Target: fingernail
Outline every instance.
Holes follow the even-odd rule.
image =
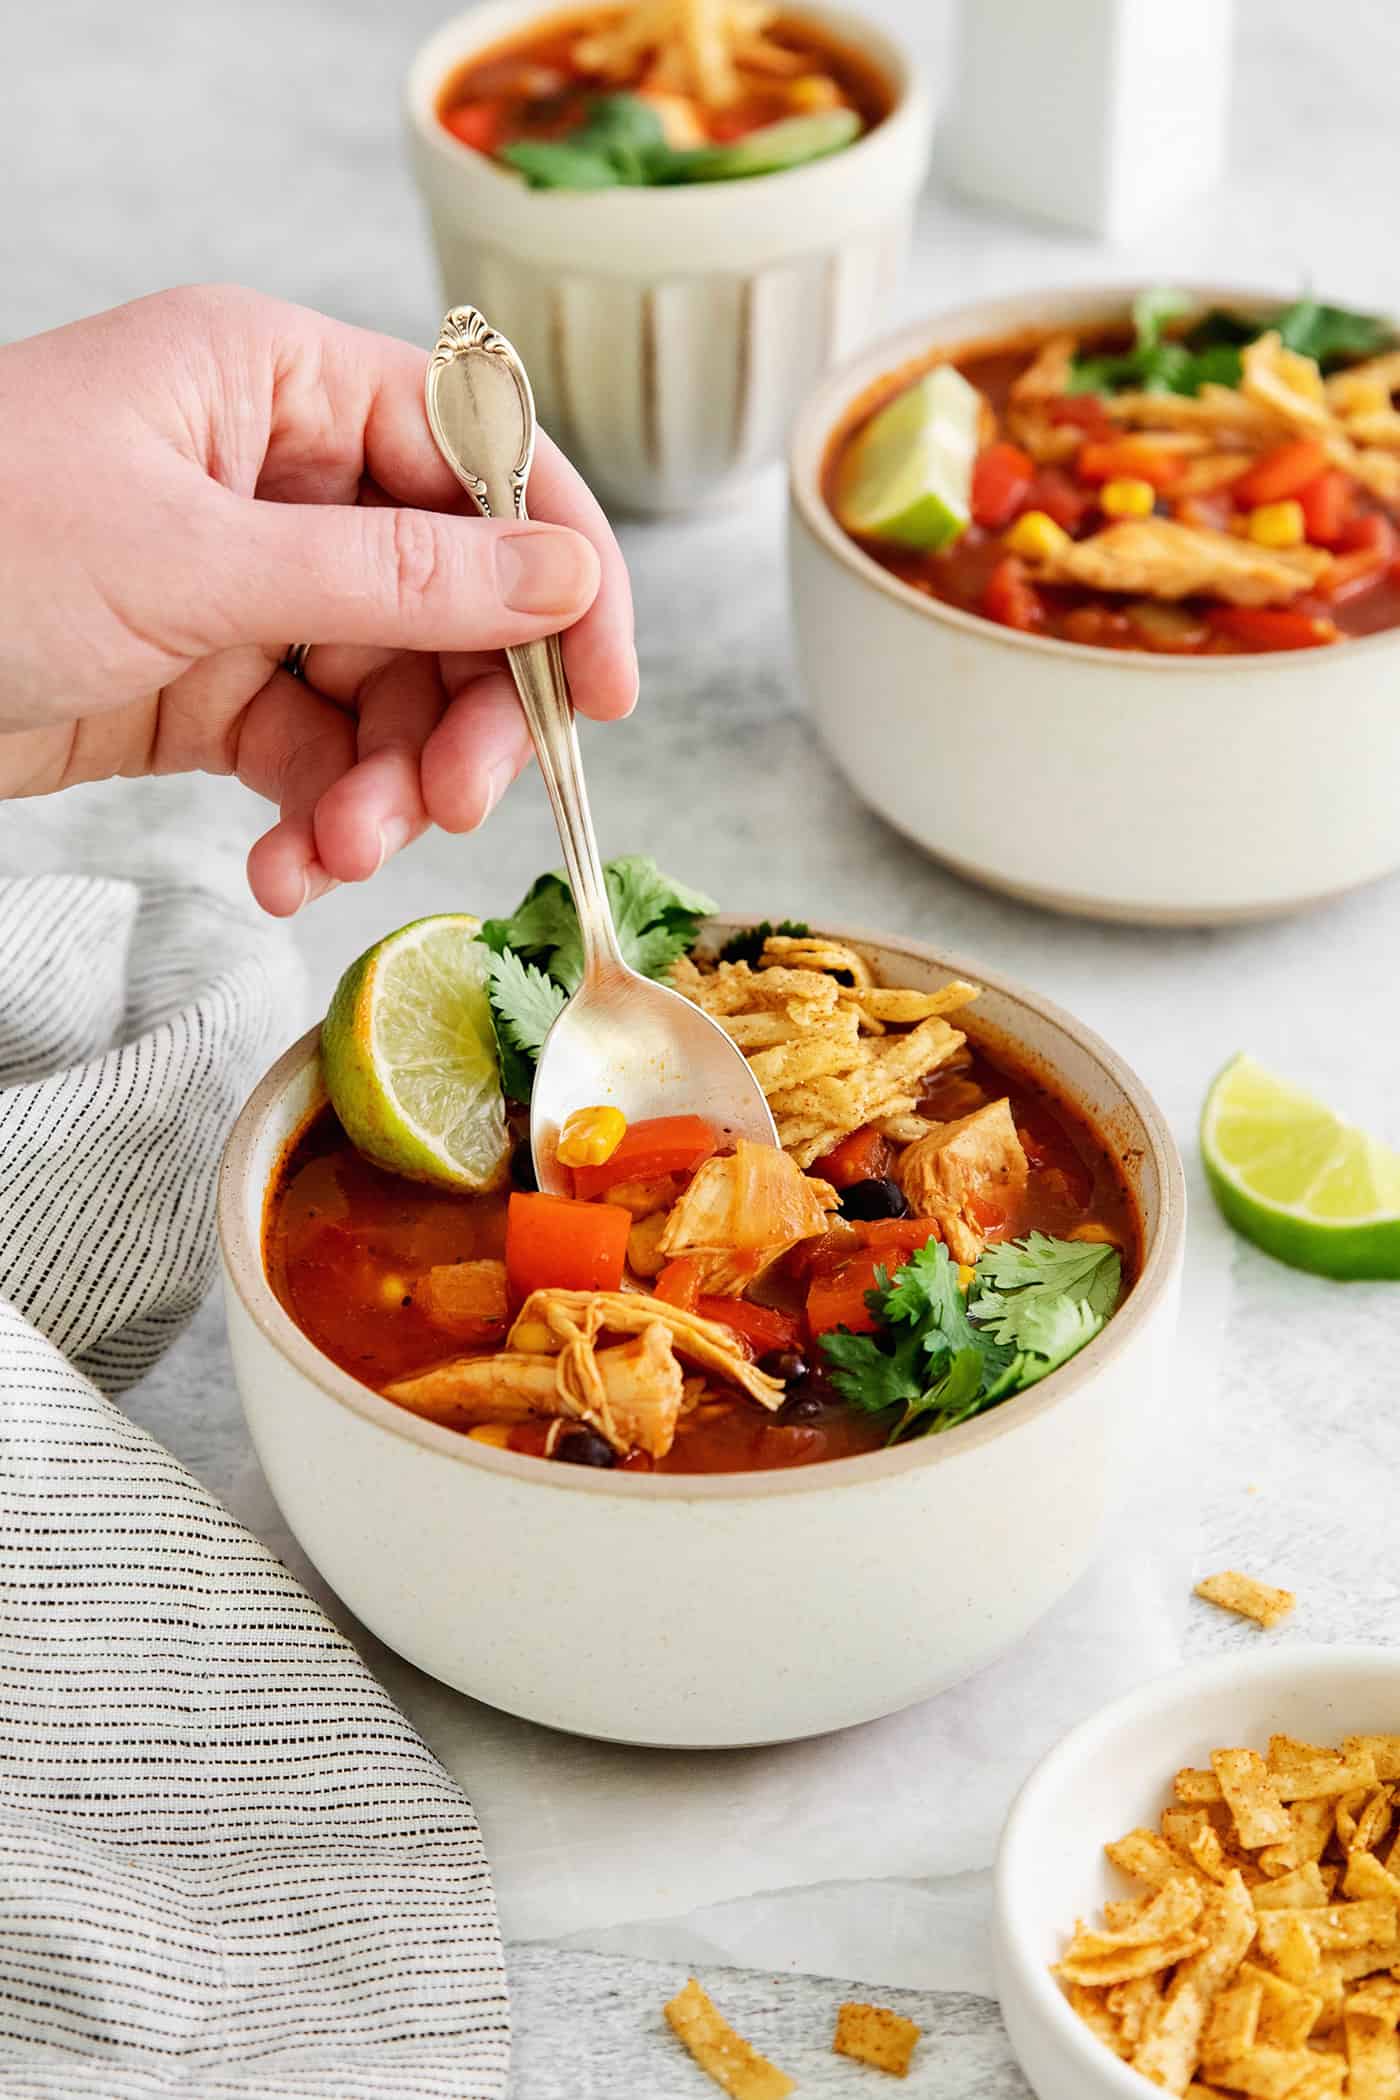
[[[496,554],[498,583],[504,604],[514,611],[535,614],[565,614],[577,612],[588,599],[596,578],[596,563],[586,542],[568,530],[548,530],[513,534],[497,542]]]
[[[513,781],[515,773],[513,761],[507,758],[501,758],[488,771],[486,795],[480,822],[484,823],[494,810]]]
[[[302,894],[299,909],[318,899],[339,885],[337,879],[329,876],[322,868],[303,872]]]
[[[392,817],[382,821],[378,827],[380,853],[375,872],[391,857],[409,842],[412,828],[409,822],[401,817]]]

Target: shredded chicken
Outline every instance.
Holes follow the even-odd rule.
[[[1245,346],[1241,353],[1242,373],[1240,395],[1270,410],[1303,435],[1326,433],[1335,421],[1326,401],[1322,376],[1317,362],[1285,347],[1277,331],[1270,330]]]
[[[1153,392],[1127,392],[1101,397],[1105,415],[1132,428],[1151,430],[1154,440],[1164,431],[1199,434],[1213,443],[1234,435],[1262,447],[1287,435],[1287,423],[1276,410],[1229,387],[1207,382],[1195,396]]]
[[[783,1402],[785,1387],[761,1371],[746,1356],[730,1328],[643,1293],[576,1291],[552,1287],[537,1290],[526,1300],[508,1339],[508,1348],[534,1353],[551,1350],[565,1355],[582,1341],[591,1349],[600,1333],[640,1334],[650,1325],[659,1324],[667,1331],[676,1354],[740,1388],[763,1407],[775,1411]]]
[[[1027,401],[1059,397],[1070,391],[1073,360],[1078,340],[1073,333],[1063,332],[1048,337],[1043,341],[1034,357],[1012,384],[1010,394],[1012,401]]]
[[[999,1203],[1019,1195],[1025,1188],[1029,1165],[1017,1134],[1008,1099],[1002,1098],[940,1128],[910,1147],[896,1164],[896,1177],[916,1216],[936,1218],[950,1254],[961,1263],[974,1263],[986,1245],[985,1232],[969,1209],[970,1199],[983,1197]]]
[[[669,1216],[657,1249],[666,1260],[686,1255],[699,1262],[702,1294],[723,1296],[740,1294],[794,1246],[827,1230],[828,1215],[838,1207],[837,1191],[802,1172],[783,1151],[741,1141],[732,1155],[712,1158],[703,1164]]]
[[[1400,387],[1400,350],[1388,352],[1333,374],[1325,382],[1326,400],[1335,413],[1346,419],[1358,410],[1372,412],[1389,406],[1391,397]]]
[[[388,1396],[418,1413],[453,1427],[468,1428],[489,1422],[517,1423],[533,1416],[563,1416],[584,1421],[600,1432],[620,1455],[637,1448],[659,1458],[670,1450],[682,1404],[682,1374],[665,1325],[652,1319],[633,1340],[600,1349],[583,1342],[555,1354],[530,1354],[508,1351],[492,1356],[461,1359],[387,1388]]]
[[[419,1414],[453,1428],[467,1429],[489,1422],[516,1423],[534,1416],[549,1416],[561,1412],[555,1355],[515,1353],[461,1358],[386,1387],[386,1395]]]
[[[1031,568],[1037,581],[1074,584],[1171,600],[1204,593],[1241,606],[1285,605],[1321,577],[1332,559],[1324,550],[1306,546],[1271,550],[1225,533],[1203,530],[1166,519],[1146,518],[1117,522],[1083,540],[1068,542]]]

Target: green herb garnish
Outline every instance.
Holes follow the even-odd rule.
[[[527,1101],[532,1083],[534,1064],[551,1022],[582,978],[583,952],[577,916],[566,876],[557,872],[540,876],[511,916],[484,922],[480,937],[494,953],[489,989],[505,1090],[514,1099]],[[663,980],[674,962],[695,944],[701,920],[715,909],[712,899],[667,877],[649,857],[632,854],[605,863],[605,879],[623,956],[630,966],[649,977]]]
[[[875,1334],[857,1335],[843,1329],[820,1337],[836,1389],[852,1406],[869,1413],[900,1411],[889,1432],[889,1443],[951,1428],[1039,1381],[1096,1336],[1114,1309],[1121,1287],[1121,1261],[1113,1247],[1099,1243],[1063,1241],[1034,1231],[1025,1239],[985,1250],[965,1291],[945,1246],[932,1239],[889,1278],[882,1269],[866,1302],[879,1323]]]
[[[1121,388],[1195,395],[1207,382],[1237,388],[1242,377],[1241,349],[1272,329],[1278,332],[1285,347],[1317,360],[1324,372],[1355,358],[1375,355],[1393,345],[1394,331],[1384,320],[1303,298],[1266,320],[1214,308],[1179,338],[1166,335],[1166,325],[1185,314],[1191,302],[1180,292],[1157,288],[1140,293],[1133,306],[1134,344],[1130,350],[1115,354],[1078,356],[1073,360],[1069,390],[1073,393],[1111,393]]]
[[[655,186],[738,179],[776,172],[822,157],[853,142],[861,129],[859,116],[847,109],[821,111],[765,125],[728,144],[681,149],[668,145],[658,112],[642,97],[624,92],[596,98],[580,124],[558,141],[521,140],[501,147],[496,157],[522,175],[532,188],[588,191],[623,186]]]
[[[767,940],[774,936],[806,940],[810,935],[809,924],[784,919],[775,926],[766,919],[754,927],[732,935],[719,950],[718,960],[731,963],[746,962],[752,967],[757,967]]]

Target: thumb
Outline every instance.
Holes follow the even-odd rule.
[[[415,650],[479,651],[511,646],[569,626],[589,608],[600,586],[600,561],[590,541],[566,527],[453,515],[409,508],[291,504],[233,498],[225,517],[214,574],[215,612],[229,643],[253,642],[279,649],[291,642],[333,642]]]

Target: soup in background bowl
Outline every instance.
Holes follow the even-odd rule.
[[[1400,629],[1387,625],[1395,604],[1385,477],[1400,472],[1400,451],[1347,438],[1378,486],[1348,493],[1309,454],[1293,458],[1348,503],[1345,531],[1377,546],[1263,545],[1278,523],[1252,514],[1280,510],[1285,541],[1317,489],[1238,506],[1227,490],[1168,498],[1142,474],[1115,473],[1146,512],[1115,521],[1076,476],[1086,448],[1108,442],[1038,406],[1047,444],[1066,446],[1064,459],[1034,466],[1033,527],[1060,563],[1103,556],[1108,533],[1136,532],[1134,588],[1114,591],[1046,581],[1041,558],[1003,544],[1026,520],[976,527],[934,553],[849,534],[832,507],[847,450],[875,411],[929,374],[971,372],[1001,400],[1053,339],[1071,337],[1097,358],[1128,342],[1133,292],[1116,288],[1029,293],[959,309],[890,338],[825,381],[803,407],[791,449],[790,563],[799,664],[815,725],[857,791],[890,822],[961,872],[1032,901],[1075,913],[1164,924],[1206,924],[1280,913],[1340,894],[1400,866]],[[1190,556],[1272,576],[1309,569],[1305,589],[1278,605],[1148,596],[1141,582],[1183,551],[1161,527],[1188,534]],[[959,375],[939,384],[954,420],[934,454],[962,451],[966,469],[1006,434],[958,416]],[[1189,287],[1193,315],[1225,308],[1264,324],[1290,303],[1234,288]],[[1208,529],[1158,515],[1174,503],[1211,499],[1225,523]],[[1296,438],[1241,456],[1218,444],[1231,470],[1251,471]],[[895,495],[918,516],[917,491],[939,484],[936,470]],[[1163,396],[1169,414],[1195,415],[1198,396]],[[1347,586],[1325,608],[1316,591],[1337,574]],[[1075,413],[1098,414],[1079,394],[1060,395]],[[1050,517],[1060,495],[1081,507]]]

